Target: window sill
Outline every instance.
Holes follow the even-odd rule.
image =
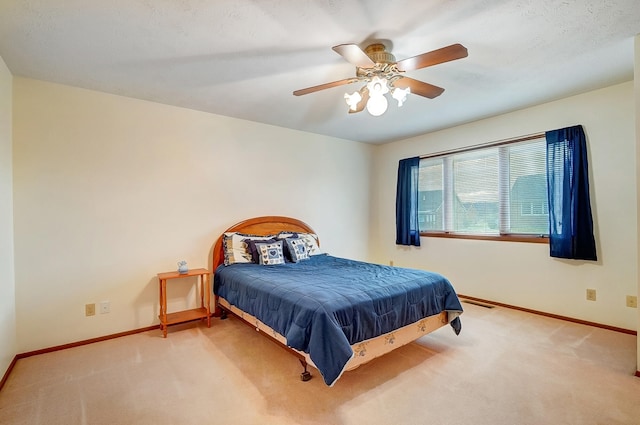
[[[497,241],[514,242],[537,243],[549,244],[549,237],[542,235],[538,236],[532,235],[476,235],[456,233],[436,232],[421,232],[420,237],[431,237],[448,238],[461,239],[482,240]]]

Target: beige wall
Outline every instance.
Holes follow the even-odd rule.
[[[13,201],[12,176],[12,76],[1,57],[0,59],[0,378],[3,376],[16,353],[17,346],[16,341],[16,311],[14,268]]]
[[[368,223],[372,146],[133,99],[16,77],[14,81],[14,117],[15,259],[18,350],[22,352],[157,324],[158,304],[157,272],[176,270],[176,261],[185,259],[191,267],[210,267],[210,252],[215,239],[224,229],[243,219],[261,215],[284,215],[296,217],[310,224],[320,235],[322,247],[331,254],[362,259],[368,258]],[[184,308],[189,285],[170,287],[169,309]],[[84,317],[85,303],[111,301],[111,313]]]
[[[635,37],[634,85],[635,109],[635,124],[636,156],[636,177],[637,181],[636,186],[637,195],[640,209],[640,125],[640,34]],[[637,370],[640,377],[640,338],[637,338]],[[640,273],[638,274],[637,289],[637,294],[640,299]],[[640,307],[637,311],[638,330],[640,331]],[[640,256],[640,238],[638,238],[638,252]],[[636,263],[640,265],[640,257],[636,258]],[[638,217],[638,225],[640,228],[640,214]]]
[[[629,177],[636,174],[635,123],[633,82],[626,83],[423,136],[376,147],[167,106],[21,78],[13,78],[14,199],[3,190],[0,208],[13,202],[15,221],[15,304],[11,300],[14,289],[11,263],[2,272],[0,314],[9,316],[0,329],[0,353],[4,361],[21,352],[157,324],[157,272],[174,269],[176,260],[186,259],[192,267],[208,266],[212,241],[224,228],[245,217],[268,214],[297,216],[314,226],[321,236],[323,247],[332,254],[384,263],[435,270],[447,275],[461,293],[630,329],[639,329],[640,312],[624,307],[625,295],[639,293],[637,219],[638,184],[629,184]],[[588,136],[592,184],[592,200],[600,260],[596,264],[550,259],[546,245],[423,238],[421,249],[395,247],[395,176],[400,158],[573,125],[583,124]],[[85,318],[84,303],[110,300],[112,313]],[[11,96],[0,90],[0,124],[11,115]],[[182,309],[189,290],[176,287],[169,306]],[[8,218],[0,217],[0,231],[12,237],[10,209]],[[595,303],[585,301],[585,288],[596,288],[599,296]],[[11,141],[11,125],[0,131],[0,142]],[[0,73],[1,87],[11,86],[11,74]],[[2,161],[1,184],[11,177]],[[10,155],[11,142],[0,144]]]
[[[638,312],[625,306],[626,295],[638,293],[638,277],[637,196],[635,151],[633,81],[418,137],[380,146],[376,149],[373,209],[376,213],[372,221],[371,232],[376,250],[372,258],[385,264],[394,259],[396,265],[436,270],[448,277],[460,293],[485,299],[629,329],[638,328]],[[599,262],[559,260],[549,257],[549,247],[545,244],[518,243],[436,238],[422,238],[420,248],[402,248],[395,245],[395,188],[398,159],[570,126],[583,124],[588,139],[592,201]],[[585,292],[587,288],[597,289],[597,302],[586,301]]]

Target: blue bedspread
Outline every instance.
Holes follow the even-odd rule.
[[[318,368],[327,384],[332,385],[340,376],[346,364],[353,355],[351,345],[386,333],[446,310],[452,313],[451,325],[456,333],[460,333],[461,323],[457,316],[463,309],[450,282],[440,274],[419,270],[384,266],[319,254],[305,261],[272,266],[245,264],[222,265],[215,271],[214,292],[233,305],[254,316],[286,338],[288,346],[307,353]]]

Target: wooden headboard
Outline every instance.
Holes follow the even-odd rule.
[[[309,233],[315,233],[315,231],[307,224],[297,219],[281,216],[263,216],[245,220],[234,225],[229,228],[218,238],[214,246],[212,262],[213,271],[214,273],[218,266],[224,262],[223,239],[224,233],[229,232],[236,232],[257,235],[262,235],[277,234],[278,232],[285,231]]]

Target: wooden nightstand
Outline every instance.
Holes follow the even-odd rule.
[[[206,269],[200,268],[190,270],[186,273],[180,273],[176,271],[160,273],[158,272],[160,300],[160,312],[159,317],[164,338],[167,338],[167,329],[168,325],[180,323],[198,319],[206,319],[208,328],[211,323],[210,300],[211,293],[210,284],[210,278],[211,272]],[[200,293],[200,306],[201,307],[172,313],[167,313],[167,280],[198,276]]]

